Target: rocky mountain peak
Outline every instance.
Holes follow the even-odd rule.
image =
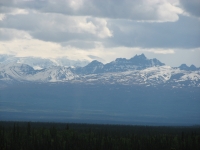
[[[145,55],[142,53],[141,55],[137,55],[137,54],[133,57],[131,59],[144,60],[146,60],[147,59]]]
[[[125,58],[116,58],[115,62],[126,62],[128,60]]]
[[[178,68],[181,70],[192,71],[198,70],[198,69],[195,65],[191,65],[190,67],[185,64],[181,64]]]

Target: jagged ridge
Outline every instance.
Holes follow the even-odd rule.
[[[116,60],[106,64],[105,65],[100,62],[96,61],[96,60],[87,65],[87,66],[80,68],[75,69],[74,72],[80,74],[95,74],[102,73],[117,72],[121,72],[133,70],[140,70],[151,67],[156,66],[162,66],[166,64],[162,63],[158,60],[154,58],[155,59],[147,59],[144,54],[140,54],[142,55],[137,55],[131,58],[132,59],[121,58],[117,58]]]

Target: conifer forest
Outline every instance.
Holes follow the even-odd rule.
[[[122,150],[154,150],[158,149],[167,150],[200,150],[200,126],[190,126],[186,127],[176,126],[151,126],[112,125],[86,124],[64,123],[52,123],[30,122],[0,122],[0,149],[3,150],[66,150]]]

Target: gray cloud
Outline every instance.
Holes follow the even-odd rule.
[[[0,13],[9,13],[13,11],[13,8],[11,7],[0,6]]]
[[[200,17],[200,1],[198,0],[180,0],[180,2],[185,10],[191,14],[197,17]]]
[[[112,21],[111,26],[112,27],[108,26],[113,30],[113,34],[114,38],[107,39],[106,43],[108,47],[109,46],[121,46],[121,45],[129,47],[141,47],[146,48],[150,47],[155,48],[195,48],[200,47],[200,41],[199,43],[200,35],[200,20],[197,19],[184,16],[180,16],[180,18],[177,22],[171,23],[148,23],[129,21],[118,22]]]
[[[31,31],[32,31],[38,28],[41,22],[40,21],[42,20],[41,16],[37,16],[30,13],[31,14],[25,15],[7,15],[5,19],[2,21],[0,21],[0,27],[3,28],[12,28],[20,30]]]
[[[11,15],[7,15],[5,19],[2,21],[0,21],[0,27],[2,28],[2,32],[3,32],[3,28],[9,29],[15,29],[25,31],[29,33],[34,38],[46,41],[59,42],[59,43],[73,41],[77,40],[80,41],[91,41],[100,40],[100,42],[103,37],[104,38],[112,36],[112,34],[107,27],[106,22],[105,20],[92,18],[88,17],[73,17],[56,14],[52,14],[34,13],[30,11],[28,14]],[[5,35],[5,39],[9,39],[6,37]]]
[[[97,56],[92,55],[88,55],[88,57],[94,60],[97,60],[101,62],[105,61],[105,60]]]
[[[179,20],[175,22],[155,23],[151,23],[132,21],[128,20],[108,19],[98,19],[91,17],[74,17],[57,14],[52,14],[34,13],[31,11],[27,14],[11,15],[7,15],[3,21],[0,21],[1,32],[7,35],[1,37],[1,39],[7,40],[12,39],[12,32],[4,31],[3,32],[3,28],[9,29],[15,29],[28,32],[33,38],[39,39],[45,41],[57,42],[63,45],[69,44],[74,47],[80,48],[89,49],[95,48],[95,42],[99,42],[106,47],[112,47],[123,46],[127,47],[160,48],[193,48],[200,47],[200,41],[199,43],[200,35],[200,20],[190,17],[180,15]]]
[[[49,0],[41,1],[43,0],[21,1],[23,0],[10,1],[10,3],[4,0],[5,1],[1,2],[2,6],[11,7],[15,7],[23,9],[30,9],[37,10],[43,12],[54,13],[58,13],[75,16],[88,16],[104,18],[123,19],[139,20],[150,21],[176,21],[178,18],[178,16],[181,12],[180,8],[179,8],[172,3],[166,1],[162,1],[156,2],[157,1],[135,0],[110,0],[106,1],[102,0],[58,0],[60,1],[54,0]]]
[[[180,7],[171,1],[161,0],[159,3],[155,1],[135,0],[110,0],[106,1],[98,0],[47,0],[34,0],[30,1],[16,0],[1,0],[0,5],[0,12],[6,15],[4,19],[0,21],[0,33],[1,35],[0,40],[11,40],[14,38],[20,38],[21,32],[27,32],[31,37],[36,39],[58,43],[62,46],[70,45],[70,46],[82,49],[94,49],[99,43],[105,47],[130,47],[153,48],[195,48],[200,47],[199,38],[200,40],[200,22],[197,18],[188,16],[181,15],[182,11]],[[198,16],[199,12],[197,8],[199,4],[198,0],[194,0],[190,3],[185,0],[181,0],[181,6],[188,12],[194,15]],[[174,2],[178,2],[178,0],[174,0]],[[20,32],[15,31],[20,29]]]

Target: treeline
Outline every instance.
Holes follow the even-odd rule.
[[[0,149],[3,150],[66,150],[109,150],[122,150],[120,149],[129,150],[153,150],[157,149],[168,150],[186,150],[190,149],[195,150],[200,150],[200,126],[186,127],[179,127],[139,126],[106,125],[78,124],[51,123],[21,122],[0,122]]]

